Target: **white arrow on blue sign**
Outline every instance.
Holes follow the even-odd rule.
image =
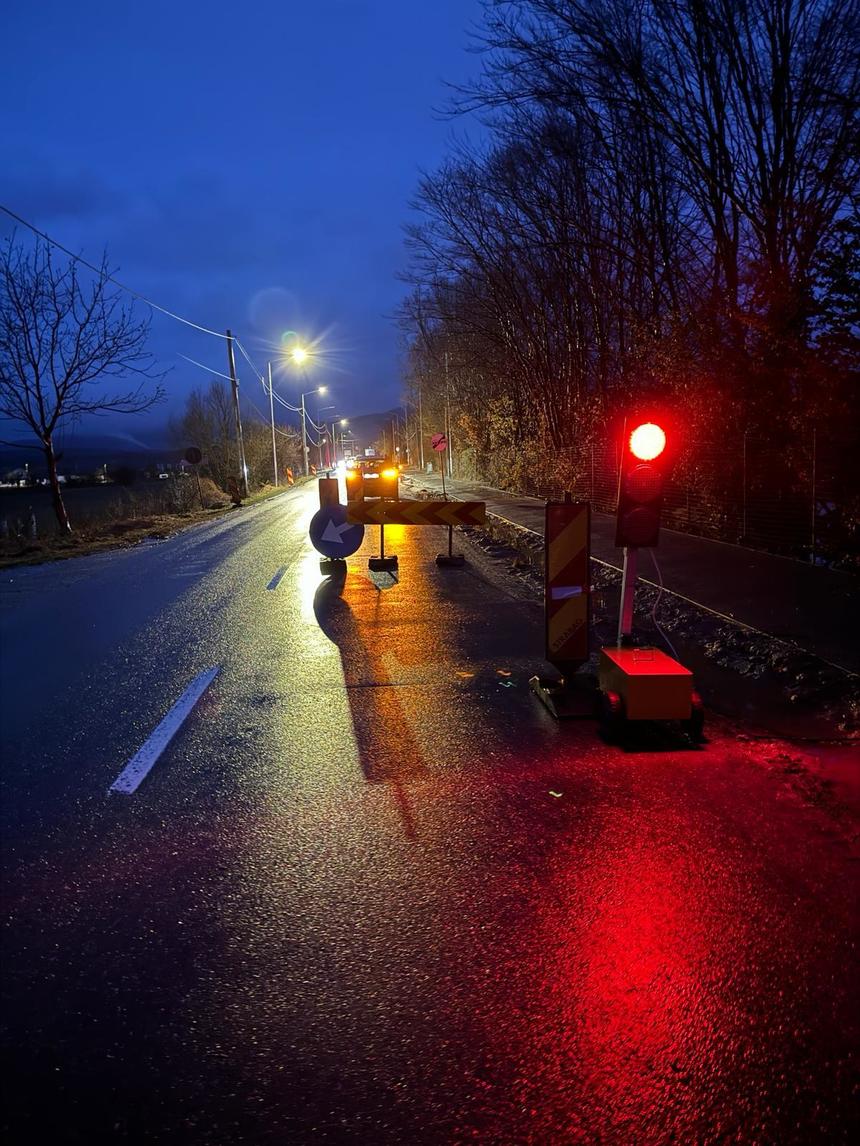
[[[329,504],[322,507],[311,520],[309,530],[310,539],[315,548],[324,556],[329,558],[346,557],[356,552],[361,545],[364,537],[364,525],[351,523],[346,520],[346,507],[338,504]]]

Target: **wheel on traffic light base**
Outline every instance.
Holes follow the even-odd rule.
[[[626,724],[626,715],[622,697],[617,693],[610,691],[600,692],[599,705],[599,726],[601,734],[608,743],[614,743],[620,740]]]
[[[689,718],[682,722],[683,730],[694,744],[701,744],[704,740],[704,720],[705,716],[703,703],[699,694],[694,691],[691,697],[691,714]]]

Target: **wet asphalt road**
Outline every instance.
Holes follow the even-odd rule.
[[[670,737],[645,739],[624,749],[602,745],[591,722],[556,725],[527,691],[527,678],[543,666],[541,614],[478,549],[465,570],[435,568],[442,531],[387,529],[387,542],[400,556],[400,583],[369,581],[365,562],[378,537],[367,538],[343,585],[322,580],[304,532],[315,505],[312,491],[302,490],[143,549],[2,574],[4,1141],[243,1143],[831,1143],[850,1139],[857,1023],[855,988],[856,882],[847,843],[827,808],[805,800],[781,773],[764,768],[730,725],[717,726],[700,752]],[[151,774],[134,796],[106,795],[110,784],[195,674],[218,665],[221,672]]]

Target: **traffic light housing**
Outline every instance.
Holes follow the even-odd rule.
[[[620,547],[652,547],[658,544],[663,489],[667,466],[666,435],[662,428],[654,422],[641,422],[625,433],[619,479],[616,537],[616,545]]]

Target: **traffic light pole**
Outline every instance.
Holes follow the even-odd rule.
[[[638,557],[638,548],[633,546],[626,546],[624,550],[622,585],[617,640],[618,647],[632,645],[633,620],[635,589],[637,579]]]

